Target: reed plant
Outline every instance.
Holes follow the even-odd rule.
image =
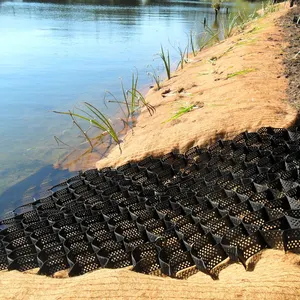
[[[180,56],[180,60],[177,66],[178,69],[179,66],[179,64],[182,70],[184,66],[184,63],[187,63],[187,59],[188,45],[183,51],[182,49],[179,45],[177,48],[177,50]]]
[[[161,50],[159,54],[158,54],[161,59],[162,59],[165,69],[165,70],[167,74],[167,78],[170,79],[171,77],[171,67],[169,51],[167,49],[166,53],[162,45],[161,46]]]
[[[195,49],[194,34],[192,30],[191,29],[189,36],[189,43],[191,47],[191,48],[194,58],[197,54],[196,49]]]
[[[126,90],[123,83],[122,78],[121,81],[121,89],[122,99],[117,99],[111,92],[107,91],[106,90],[105,98],[106,100],[107,95],[109,95],[114,99],[112,100],[108,100],[108,102],[113,103],[117,103],[120,107],[126,120],[125,119],[126,122],[134,117],[137,112],[143,107],[146,107],[151,117],[155,112],[155,109],[151,104],[147,103],[147,102],[141,93],[138,89],[138,73],[136,72],[137,73],[132,73],[131,84],[131,85],[130,89]],[[126,112],[124,111],[123,106],[125,106]]]
[[[84,109],[75,108],[78,112],[73,111],[62,112],[58,111],[54,111],[54,113],[65,115],[69,115],[74,123],[79,129],[89,143],[93,150],[93,144],[90,138],[85,130],[81,126],[77,121],[76,118],[83,120],[89,123],[91,126],[96,128],[101,131],[102,135],[109,135],[118,145],[121,151],[120,145],[121,141],[113,125],[107,116],[106,116],[98,109],[93,105],[87,102],[84,102]]]
[[[68,148],[74,148],[72,146],[63,141],[59,138],[56,136],[54,136],[54,138],[56,142],[58,147],[60,147],[62,145],[66,146]],[[62,147],[61,149],[63,149]]]
[[[198,48],[199,52],[203,50],[204,48],[213,44],[219,41],[220,41],[219,36],[219,31],[216,31],[212,29],[208,26],[206,26],[205,29],[205,31],[199,34],[198,37],[196,41]]]
[[[245,10],[239,10],[236,16],[238,16],[237,23],[238,27],[242,30],[244,30],[246,25],[246,24],[255,19],[259,16],[256,10],[253,11],[253,13],[247,14]]]
[[[229,16],[224,18],[220,18],[220,27],[219,32],[224,39],[231,37],[234,33],[235,29],[237,29],[244,30],[247,24],[248,23],[253,20],[257,18],[258,16],[257,12],[255,10],[253,13],[247,14],[245,10],[241,10],[234,14],[235,15],[230,14]],[[207,30],[210,35],[213,35],[213,31],[212,33],[211,30]]]
[[[209,27],[210,26],[206,26],[205,29],[206,35],[207,33],[208,39],[206,45],[210,45],[215,43],[220,42],[219,31]]]
[[[233,16],[230,16],[227,20],[223,19],[222,18],[220,22],[221,28],[221,32],[224,38],[225,39],[226,39],[232,36],[234,32],[234,30],[237,26],[239,18],[239,15],[237,14]]]
[[[147,74],[153,78],[156,84],[157,90],[160,90],[161,88],[161,80],[160,76],[157,71],[157,70],[154,69],[152,65],[151,67],[152,69],[153,70],[147,73]]]
[[[201,32],[203,33],[200,33],[196,41],[197,41],[198,50],[201,51],[202,51],[202,50],[206,45],[208,40],[207,36],[208,36],[206,32]]]
[[[142,107],[146,107],[146,108],[150,115],[151,117],[155,112],[156,111],[155,107],[148,103],[140,91],[136,89],[132,90],[129,90],[128,92],[131,96],[131,98],[133,94],[136,100],[136,110],[133,112],[135,112],[141,108]]]

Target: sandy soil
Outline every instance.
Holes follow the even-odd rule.
[[[295,122],[297,111],[288,104],[286,91],[288,82],[284,75],[283,58],[283,51],[287,44],[284,39],[283,30],[273,23],[285,12],[281,10],[266,18],[261,19],[249,26],[244,33],[230,38],[202,52],[196,57],[191,57],[191,62],[185,65],[184,69],[174,73],[170,81],[165,81],[161,90],[157,91],[151,89],[146,98],[156,109],[154,116],[150,117],[147,111],[143,111],[133,132],[128,132],[122,145],[122,155],[117,147],[111,151],[108,157],[97,162],[97,167],[120,165],[128,161],[138,160],[150,154],[157,155],[176,149],[182,152],[195,145],[203,146],[210,143],[219,138],[231,138],[240,132],[246,130],[253,131],[263,126],[288,127]],[[194,104],[197,108],[175,120],[165,123],[181,106],[189,106]],[[235,72],[243,72],[247,73],[231,77]]]
[[[121,157],[117,148],[105,159],[97,163],[98,167],[121,164],[128,160],[139,159],[148,154],[157,154],[169,151],[175,148],[183,151],[194,145],[204,145],[218,138],[230,138],[242,130],[255,130],[262,126],[287,127],[293,124],[297,116],[297,110],[289,105],[286,92],[288,82],[284,75],[284,69],[282,64],[283,50],[287,46],[282,29],[275,25],[275,20],[287,13],[286,9],[260,20],[248,28],[244,34],[237,35],[201,53],[181,71],[174,74],[171,80],[165,83],[161,91],[150,91],[147,100],[156,107],[156,114],[151,118],[143,111],[133,135],[130,131],[126,137]],[[290,299],[300,299],[300,279],[299,275],[300,255],[275,250],[264,250],[253,272],[246,272],[242,264],[232,264],[222,270],[217,281],[213,281],[210,277],[200,272],[184,280],[178,280],[139,274],[126,269],[111,270],[104,269],[73,278],[52,278],[34,275],[34,270],[29,272],[5,271],[0,272],[0,299],[157,299],[266,299]],[[161,124],[167,119],[181,106],[193,104],[199,106],[176,121]],[[244,70],[252,70],[246,74],[228,78],[228,75]],[[164,97],[161,93],[170,90]],[[208,61],[215,56],[214,63]]]
[[[264,251],[253,272],[246,272],[242,264],[233,264],[221,271],[219,280],[215,281],[203,273],[199,272],[185,280],[172,279],[140,274],[124,269],[113,270],[103,269],[74,278],[56,279],[13,271],[7,272],[0,272],[0,299],[22,299],[26,300],[33,299],[47,300],[62,299],[201,299],[205,300],[212,299],[275,300],[281,300],[285,299],[292,300],[300,299],[300,283],[299,272],[300,256],[295,254],[285,254],[281,251],[271,250]]]

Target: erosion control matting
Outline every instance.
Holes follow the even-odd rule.
[[[68,276],[77,276],[101,268],[122,268],[133,265],[133,271],[147,274],[162,275],[183,279],[201,271],[216,279],[221,269],[231,262],[241,262],[247,270],[253,268],[255,256],[266,247],[290,251],[300,250],[300,127],[288,129],[264,127],[255,132],[242,132],[232,140],[219,141],[205,149],[191,148],[185,154],[169,153],[159,157],[148,157],[138,162],[127,163],[115,169],[108,167],[100,170],[94,169],[82,172],[52,188],[49,196],[19,207],[1,219],[0,269],[24,271],[39,268],[38,274],[52,276],[58,271],[68,270]]]
[[[118,166],[132,160],[138,160],[150,155],[158,156],[176,149],[183,153],[193,146],[198,145],[205,146],[214,142],[218,139],[231,139],[243,130],[255,131],[264,126],[288,128],[293,125],[297,117],[297,110],[290,105],[286,91],[289,81],[284,75],[285,70],[283,64],[284,50],[288,45],[288,41],[284,41],[286,34],[277,22],[278,18],[287,12],[283,4],[278,11],[266,15],[250,23],[241,34],[235,34],[231,37],[198,53],[196,57],[190,56],[189,61],[182,70],[176,70],[170,80],[163,81],[161,90],[150,89],[146,97],[147,101],[156,108],[156,112],[151,117],[146,110],[142,109],[137,123],[133,131],[129,131],[123,139],[121,156],[117,146],[109,152],[108,156],[99,160],[96,165],[99,169],[108,166]],[[194,109],[169,122],[167,121],[184,107],[189,107],[193,105]],[[294,24],[290,19],[290,24]]]

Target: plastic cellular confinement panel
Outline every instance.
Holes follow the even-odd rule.
[[[148,157],[136,162],[129,162],[116,168],[107,167],[100,170],[93,169],[82,172],[52,187],[47,196],[18,207],[0,218],[0,270],[15,270],[24,271],[39,267],[38,274],[52,276],[58,271],[68,270],[70,276],[77,276],[101,268],[121,268],[132,266],[133,271],[154,275],[164,275],[183,279],[201,270],[215,279],[228,260],[240,261],[247,269],[254,256],[266,247],[298,252],[300,247],[300,178],[299,174],[300,158],[300,131],[297,127],[290,130],[279,128],[264,127],[255,132],[242,132],[231,140],[216,142],[205,149],[194,147],[182,154],[173,152],[157,157]]]

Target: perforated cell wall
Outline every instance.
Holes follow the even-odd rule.
[[[161,157],[148,157],[139,162],[128,163],[115,169],[108,167],[102,170],[90,169],[51,188],[52,195],[17,208],[0,219],[0,269],[25,271],[34,268],[39,268],[38,274],[50,276],[61,270],[68,270],[70,276],[76,276],[100,268],[121,268],[133,265],[133,271],[149,274],[163,274],[182,279],[198,270],[214,276],[214,270],[224,262],[229,260],[241,262],[246,268],[248,259],[266,247],[282,249],[286,251],[300,251],[300,178],[299,174],[300,160],[300,129],[294,128],[292,133],[284,128],[262,128],[255,133],[243,132],[230,141],[219,141],[206,149],[195,147],[183,154],[169,153]]]

